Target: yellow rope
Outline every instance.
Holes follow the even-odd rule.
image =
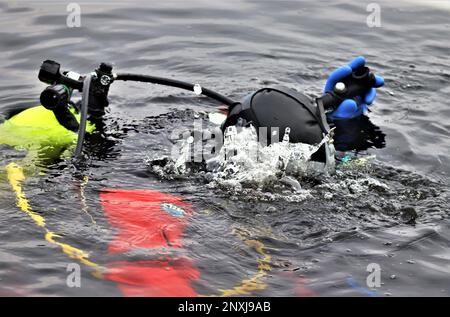
[[[55,240],[55,238],[59,238],[60,236],[51,231],[46,227],[45,218],[33,211],[22,189],[22,183],[25,179],[22,167],[15,163],[11,163],[5,167],[9,183],[16,195],[17,206],[25,213],[40,227],[44,229],[45,233],[45,240],[54,245],[60,247],[62,251],[70,257],[96,270],[92,273],[95,277],[102,278],[105,269],[101,266],[89,260],[89,254],[82,250],[67,244]],[[266,252],[264,244],[257,240],[244,240],[248,245],[254,247],[257,253],[262,256],[258,261],[258,270],[255,275],[248,279],[244,279],[236,286],[230,289],[219,289],[220,295],[203,295],[206,296],[212,296],[227,297],[239,295],[249,295],[253,292],[263,290],[267,288],[267,284],[262,281],[271,269],[271,255]],[[89,179],[84,179],[83,188]]]
[[[255,248],[256,252],[262,256],[258,261],[258,270],[255,275],[248,279],[243,280],[236,286],[230,289],[219,289],[220,293],[219,295],[208,295],[211,297],[227,297],[239,295],[249,295],[253,292],[257,291],[261,291],[267,288],[267,284],[263,282],[263,280],[271,269],[271,255],[265,251],[265,247],[263,243],[257,240],[246,240],[245,242],[249,245]]]
[[[92,223],[95,224],[96,224],[96,222],[92,215],[89,212],[89,208],[87,204],[87,200],[85,194],[85,189],[89,181],[89,177],[88,176],[84,176],[83,179],[83,181],[80,186],[80,194],[82,206],[82,210],[86,215],[90,217]]]
[[[22,167],[14,163],[9,163],[6,167],[8,181],[16,195],[17,206],[34,221],[36,225],[44,229],[45,233],[45,240],[48,242],[61,248],[63,252],[69,256],[69,257],[95,269],[94,275],[98,277],[102,276],[103,267],[89,260],[89,254],[82,250],[67,244],[55,240],[55,239],[61,237],[56,234],[47,228],[44,217],[33,211],[22,189],[22,183],[25,179]]]

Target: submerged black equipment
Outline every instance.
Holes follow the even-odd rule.
[[[103,63],[91,73],[84,76],[71,71],[61,71],[59,62],[47,60],[42,63],[38,78],[49,85],[41,94],[41,102],[44,107],[53,111],[59,123],[68,129],[74,131],[78,131],[78,141],[74,157],[80,157],[82,150],[87,120],[101,120],[109,103],[108,94],[111,83],[116,80],[145,82],[180,88],[195,92],[211,98],[229,107],[229,115],[222,125],[223,131],[229,126],[239,123],[246,125],[252,124],[259,132],[261,127],[267,128],[267,135],[259,135],[260,139],[267,140],[268,144],[279,141],[278,134],[275,138],[274,129],[276,134],[284,132],[286,128],[290,128],[290,141],[311,144],[318,144],[329,132],[329,128],[326,118],[326,112],[335,110],[342,100],[362,95],[372,87],[373,75],[367,67],[361,67],[337,84],[334,90],[317,99],[315,104],[308,97],[293,90],[284,88],[264,88],[259,90],[246,98],[241,102],[237,102],[214,91],[186,82],[165,78],[146,75],[130,74],[113,74],[111,64]],[[73,89],[82,92],[82,100],[79,110],[81,114],[80,125],[68,108]],[[313,159],[324,162],[328,160],[330,154],[325,146]]]

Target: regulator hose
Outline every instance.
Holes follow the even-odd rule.
[[[84,79],[82,93],[82,97],[80,115],[80,122],[79,126],[77,144],[74,156],[76,160],[81,157],[85,137],[89,104],[89,93],[91,85],[91,81],[92,77],[89,73]],[[117,74],[113,80],[129,81],[144,82],[174,87],[195,92],[196,85],[189,83],[177,80],[153,76],[146,75],[123,73],[125,74]],[[197,94],[201,94],[217,101],[230,107],[230,108],[239,103],[210,89],[201,87],[201,91]]]
[[[159,77],[154,76],[134,74],[125,73],[123,74],[117,74],[115,80],[144,82],[174,87],[186,90],[193,91],[196,85],[189,83],[177,80]],[[208,97],[213,99],[230,107],[231,107],[238,103],[229,98],[211,90],[206,88],[201,87],[201,94]]]

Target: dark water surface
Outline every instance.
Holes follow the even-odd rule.
[[[103,61],[113,61],[117,71],[142,73],[170,77],[199,83],[237,99],[263,86],[281,84],[314,96],[320,94],[329,71],[359,55],[365,55],[371,67],[385,77],[386,85],[380,91],[369,118],[387,135],[384,149],[369,149],[377,158],[364,169],[339,169],[334,177],[303,180],[302,186],[311,194],[305,199],[297,199],[286,190],[279,194],[255,192],[237,193],[228,188],[211,188],[200,174],[173,180],[161,179],[149,172],[144,162],[149,153],[166,153],[170,145],[167,136],[174,128],[191,127],[196,114],[185,110],[212,111],[218,104],[175,89],[131,83],[116,83],[111,87],[108,142],[91,144],[91,157],[78,172],[67,160],[50,165],[45,174],[28,178],[23,188],[34,210],[45,217],[48,228],[61,235],[60,241],[89,252],[91,260],[105,266],[113,261],[140,261],[149,258],[146,254],[127,254],[112,256],[106,252],[115,232],[106,219],[99,202],[101,188],[153,189],[181,197],[191,204],[194,212],[184,235],[184,251],[201,274],[192,287],[200,294],[220,294],[219,289],[231,289],[244,280],[257,276],[257,286],[249,294],[274,296],[339,295],[360,296],[450,296],[450,232],[448,187],[450,183],[450,43],[450,5],[448,1],[381,1],[381,28],[369,28],[366,23],[368,1],[107,1],[81,1],[81,28],[67,28],[66,3],[58,1],[0,1],[0,116],[37,104],[39,95],[44,86],[37,78],[38,67],[44,59],[58,60],[65,68],[87,73]],[[82,265],[82,288],[66,287],[67,265],[75,261],[45,240],[43,231],[17,208],[15,197],[3,171],[0,176],[0,295],[122,295],[121,290],[113,281],[92,276],[90,267]],[[381,287],[368,290],[366,266],[376,262],[381,268]],[[20,156],[14,149],[1,147],[2,166]],[[270,271],[257,269],[262,264],[270,265]],[[89,182],[83,183],[83,176],[89,176]]]

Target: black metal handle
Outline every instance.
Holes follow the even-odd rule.
[[[51,85],[60,84],[64,85],[72,89],[76,89],[81,91],[83,87],[83,78],[75,79],[66,76],[67,72],[63,73],[60,70],[60,64],[54,61],[50,60],[45,60],[42,64],[38,76],[39,80],[43,82]]]
[[[110,86],[113,81],[112,65],[105,63],[101,63],[99,67],[95,71],[95,76],[92,76],[91,85],[90,83],[89,93],[88,114],[91,120],[101,119],[105,113],[105,108],[109,106],[108,95]]]
[[[74,116],[69,110],[69,103],[73,89],[80,90],[87,99],[87,112],[91,119],[99,119],[105,114],[105,108],[109,105],[108,98],[109,87],[113,80],[112,65],[103,62],[94,72],[92,77],[91,84],[88,88],[84,87],[86,77],[70,71],[61,71],[61,67],[59,63],[51,60],[45,60],[42,64],[38,76],[39,80],[43,82],[52,85],[45,89],[41,95],[41,104],[48,109],[53,111],[59,123],[68,129],[74,131],[78,131],[78,123]],[[84,93],[84,89],[89,90]]]

